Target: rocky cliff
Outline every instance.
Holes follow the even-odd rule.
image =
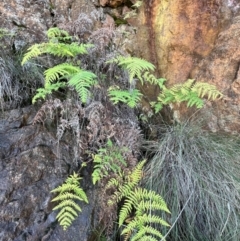
[[[98,18],[91,27],[95,30],[99,27],[113,28],[116,32],[113,42],[122,52],[147,59],[156,65],[156,75],[168,79],[168,85],[180,83],[189,78],[214,84],[222,91],[225,96],[222,100],[212,103],[207,102],[206,107],[200,112],[208,117],[208,127],[213,131],[223,131],[236,134],[240,132],[239,104],[240,99],[240,3],[236,0],[143,0],[141,5],[137,8],[132,6],[139,1],[133,0],[1,0],[0,5],[0,28],[9,30],[8,37],[3,39],[1,46],[8,46],[14,51],[23,51],[33,43],[42,42],[45,38],[45,33],[48,28],[55,26],[72,31],[77,31],[78,25],[87,24],[80,21],[80,13],[90,16],[93,11],[97,12]],[[52,210],[50,191],[64,180],[72,169],[70,161],[75,158],[73,150],[68,148],[74,145],[69,135],[57,146],[56,130],[50,126],[37,125],[33,126],[32,122],[37,110],[31,106],[20,109],[2,112],[0,116],[0,240],[6,241],[39,240],[65,241],[76,240],[87,241],[90,230],[89,223],[94,222],[92,216],[96,194],[91,192],[86,185],[91,201],[90,205],[83,207],[83,214],[65,234],[56,223],[55,218],[56,214]],[[196,111],[188,111],[184,105],[172,105],[175,118],[179,121],[188,118]],[[140,89],[150,100],[154,100],[159,91],[146,85]],[[134,17],[124,19],[124,14],[134,11]],[[58,173],[59,162],[62,168],[62,172]],[[112,122],[106,129],[112,128]],[[0,83],[0,95],[1,91],[2,83]],[[0,96],[0,105],[3,101]]]

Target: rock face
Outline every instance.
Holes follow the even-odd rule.
[[[137,39],[142,39],[133,46],[132,51],[138,55],[149,60],[157,66],[157,72],[158,76],[166,78],[169,85],[183,82],[189,78],[193,78],[197,80],[215,84],[218,88],[225,96],[223,100],[213,104],[214,108],[210,103],[211,108],[205,108],[204,111],[214,113],[210,119],[212,131],[222,130],[233,133],[240,132],[238,103],[239,99],[239,32],[240,24],[239,20],[240,10],[240,5],[239,1],[231,0],[226,1],[224,0],[202,1],[194,0],[176,0],[165,1],[151,0],[145,2],[140,9],[139,17],[135,21],[131,19],[131,23],[139,27],[137,33]],[[187,109],[182,106],[174,106],[175,115],[180,120],[188,118],[193,112],[187,114]],[[150,90],[145,93],[151,96],[154,90]]]
[[[53,204],[50,202],[53,197],[50,191],[62,183],[69,174],[69,168],[74,157],[72,156],[68,146],[71,142],[71,138],[58,144],[53,132],[40,125],[31,125],[32,119],[36,112],[33,107],[13,111],[3,114],[0,119],[0,220],[0,240],[5,241],[19,241],[28,240],[34,241],[43,240],[60,241],[87,240],[89,230],[92,219],[91,214],[93,210],[94,196],[90,191],[88,194],[90,205],[82,205],[83,211],[67,232],[63,231],[60,226],[56,226],[56,212],[52,212]],[[59,164],[62,168],[59,172]]]

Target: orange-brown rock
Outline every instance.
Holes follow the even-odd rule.
[[[209,126],[214,130],[223,130],[231,132],[240,132],[239,110],[240,98],[240,72],[239,35],[240,21],[238,16],[240,15],[240,4],[238,1],[212,0],[206,0],[202,1],[196,0],[150,0],[144,2],[137,19],[130,19],[129,23],[138,27],[137,32],[137,39],[141,39],[141,41],[135,42],[132,50],[135,54],[148,60],[155,64],[157,68],[157,73],[159,77],[166,77],[168,85],[183,82],[189,78],[194,78],[197,80],[215,84],[226,96],[223,100],[209,105],[204,109],[205,113],[211,110]],[[173,105],[174,115],[180,120],[188,118],[193,112],[186,109],[185,105]],[[156,96],[156,90],[146,92],[152,100]]]

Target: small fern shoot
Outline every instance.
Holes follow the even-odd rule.
[[[81,212],[81,209],[79,205],[74,200],[84,201],[84,202],[88,203],[88,200],[86,194],[83,190],[83,189],[79,187],[80,183],[79,180],[81,179],[75,172],[74,174],[70,176],[66,179],[65,183],[51,191],[53,193],[60,193],[53,200],[52,198],[52,202],[60,201],[60,202],[55,208],[54,206],[53,210],[61,209],[57,216],[56,218],[57,218],[59,223],[63,228],[63,230],[66,230],[71,224],[75,219],[78,216],[77,211]]]
[[[41,99],[45,99],[47,95],[53,94],[51,93],[54,91],[56,91],[60,89],[60,88],[64,88],[66,87],[66,83],[62,82],[57,82],[55,83],[54,83],[50,85],[45,86],[45,88],[38,88],[37,90],[37,94],[35,94],[35,95],[32,99],[32,103],[34,104],[37,100],[38,99],[43,98]]]
[[[135,108],[140,101],[142,96],[142,95],[139,90],[135,89],[129,90],[120,90],[119,87],[115,86],[114,87],[110,87],[108,90],[108,94],[110,98],[110,100],[114,103],[112,104],[116,104],[120,102],[127,104],[130,108]]]
[[[98,154],[94,155],[93,161],[94,165],[94,170],[92,174],[92,178],[93,184],[95,184],[103,178],[109,175],[110,173],[111,172],[116,173],[120,173],[121,169],[121,165],[122,166],[126,167],[127,165],[126,161],[123,156],[123,152],[126,150],[124,148],[120,149],[119,147],[113,145],[113,143],[109,140],[108,140],[106,148],[100,148],[97,153]]]

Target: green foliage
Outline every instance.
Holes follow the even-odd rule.
[[[93,160],[94,164],[94,170],[92,174],[93,185],[94,184],[95,184],[99,181],[104,177],[108,176],[111,172],[116,173],[120,173],[121,169],[122,169],[121,166],[127,166],[127,164],[123,156],[123,152],[126,150],[124,148],[120,149],[119,147],[113,145],[113,143],[109,140],[108,140],[106,148],[102,148],[98,149],[98,153],[94,156]]]
[[[108,94],[110,98],[110,100],[114,103],[112,104],[116,104],[119,102],[125,103],[126,104],[131,108],[132,108],[136,107],[139,102],[140,102],[142,95],[139,90],[135,89],[131,90],[120,90],[120,88],[115,86],[114,87],[110,87],[108,90]]]
[[[71,86],[73,86],[79,95],[80,98],[83,103],[86,103],[90,93],[89,89],[97,83],[97,79],[96,81],[97,76],[93,73],[89,71],[81,70],[79,72],[71,76],[68,83]]]
[[[204,104],[203,98],[205,97],[209,100],[215,100],[222,97],[222,93],[217,90],[215,86],[207,83],[197,82],[191,78],[182,84],[177,84],[169,88],[167,88],[163,83],[167,80],[163,78],[157,78],[149,71],[154,71],[155,66],[145,60],[133,57],[118,56],[118,57],[108,62],[111,63],[115,63],[124,69],[128,70],[129,76],[129,82],[131,85],[135,76],[142,84],[147,82],[153,85],[156,85],[160,88],[161,92],[158,97],[158,101],[151,103],[155,110],[155,112],[159,112],[163,106],[168,104],[175,103],[186,102],[188,107],[196,106],[198,108],[202,108]],[[120,101],[127,104],[132,108],[135,108],[141,97],[140,92],[134,89],[130,91],[131,95],[127,90],[111,89],[109,91],[110,98],[113,102],[115,104]]]
[[[138,58],[129,56],[130,57],[119,56],[107,62],[110,63],[115,63],[119,66],[128,71],[129,75],[129,82],[132,83],[134,78],[135,77],[137,77],[143,84],[143,79],[142,77],[145,72],[153,71],[155,68],[155,66],[149,62],[143,59]]]
[[[38,99],[43,98],[41,99],[45,99],[48,94],[52,94],[53,91],[56,91],[60,89],[61,88],[65,88],[66,84],[67,83],[62,82],[58,82],[56,83],[50,84],[46,86],[44,87],[46,88],[38,88],[37,91],[37,95],[36,93],[32,99],[32,103],[34,104],[37,100]]]
[[[78,67],[68,63],[64,63],[60,64],[48,69],[44,72],[45,78],[45,86],[48,86],[52,84],[52,82],[62,79],[67,79],[71,76],[81,71],[82,70]]]
[[[121,202],[123,199],[123,204],[120,210],[119,217],[119,227],[124,226],[121,234],[125,236],[125,241],[130,239],[131,241],[144,240],[152,241],[157,240],[154,236],[159,238],[163,238],[161,232],[151,226],[154,223],[161,224],[159,225],[169,226],[169,224],[157,215],[154,215],[153,212],[157,210],[164,211],[170,213],[168,209],[166,204],[160,195],[157,194],[153,191],[149,191],[145,189],[137,187],[138,184],[142,177],[142,168],[146,161],[141,161],[130,174],[126,175],[122,175],[122,180],[118,177],[110,179],[106,187],[107,188],[116,188],[116,189],[108,203],[110,205]]]
[[[80,98],[83,103],[86,103],[87,99],[89,95],[89,90],[96,82],[96,75],[91,72],[83,70],[79,67],[74,65],[71,63],[62,63],[48,69],[44,72],[45,78],[45,83],[44,87],[37,90],[38,93],[33,97],[33,104],[39,98],[45,99],[47,94],[51,94],[53,90],[58,90],[58,88],[66,86],[64,84],[60,84],[52,83],[56,81],[67,80],[70,86],[73,86],[78,93]],[[29,48],[27,53],[23,56],[22,65],[29,61],[30,59],[38,57],[43,54],[51,54],[58,57],[69,57],[73,58],[79,54],[86,54],[88,48],[94,46],[90,44],[79,44],[75,42],[71,42],[72,38],[66,31],[56,28],[52,28],[47,31],[48,42],[39,44],[35,44]]]
[[[57,216],[58,221],[59,223],[63,228],[63,230],[66,230],[71,224],[75,219],[78,216],[77,211],[81,212],[81,209],[79,205],[73,200],[79,200],[88,203],[88,200],[86,194],[83,190],[83,189],[79,187],[80,183],[79,180],[81,179],[75,172],[74,174],[67,178],[64,184],[52,190],[51,192],[55,193],[55,192],[59,193],[58,196],[53,199],[52,202],[59,201],[61,202],[55,207],[54,206],[53,210],[61,209]]]
[[[169,89],[164,86],[162,86],[162,91],[160,95],[158,97],[158,102],[153,104],[155,104],[155,111],[158,112],[161,108],[164,105],[171,104],[169,103],[174,103],[187,102],[187,107],[190,107],[195,106],[198,108],[202,108],[204,104],[203,97],[207,97],[208,100],[216,100],[217,98],[221,98],[223,95],[217,90],[215,86],[207,83],[197,82],[193,79],[188,79],[185,83],[181,84],[177,84],[169,88]]]
[[[25,54],[22,61],[22,65],[23,65],[28,61],[33,58],[35,58],[43,54],[51,54],[58,57],[74,57],[79,54],[85,54],[89,51],[86,50],[94,45],[90,44],[79,44],[76,42],[71,42],[72,38],[66,31],[58,29],[59,28],[51,28],[47,31],[48,41],[48,42],[37,44],[32,45]]]

